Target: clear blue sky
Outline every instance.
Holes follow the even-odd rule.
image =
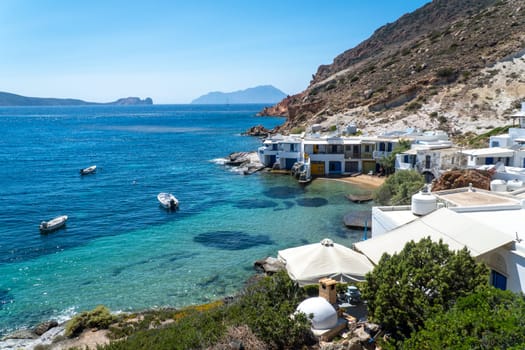
[[[0,0],[0,90],[28,96],[45,97],[77,98],[89,101],[108,102],[126,96],[150,97],[157,103],[189,103],[192,99],[211,91],[231,92],[259,85],[271,84],[288,94],[294,94],[305,89],[320,64],[330,64],[337,55],[355,46],[367,38],[379,27],[424,5],[429,0],[376,0],[372,1],[352,0],[243,0],[133,1],[91,0],[85,1],[67,0]]]

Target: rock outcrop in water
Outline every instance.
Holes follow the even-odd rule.
[[[223,164],[229,166],[233,167],[235,172],[238,172],[245,175],[250,175],[261,170],[265,169],[264,165],[260,162],[258,156],[256,152],[235,152],[226,157]]]

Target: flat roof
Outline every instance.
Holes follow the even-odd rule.
[[[472,156],[480,156],[485,157],[490,156],[509,157],[514,155],[514,151],[510,149],[506,148],[498,147],[491,147],[489,148],[470,149],[459,151],[463,154],[469,155]]]
[[[520,201],[516,198],[474,188],[472,191],[467,188],[460,188],[462,189],[448,190],[435,192],[431,193],[438,198],[459,207],[487,206],[516,205],[520,205]]]
[[[305,144],[325,144],[338,145],[342,144],[346,145],[357,144],[361,144],[363,140],[357,139],[337,139],[331,138],[333,139],[306,139],[302,142]]]
[[[420,217],[412,213],[410,204],[405,206],[381,206],[372,208],[372,213],[376,220],[381,220],[381,218],[387,218],[391,222],[395,224],[397,228],[398,227],[419,218]],[[381,217],[375,215],[376,211],[380,212]]]

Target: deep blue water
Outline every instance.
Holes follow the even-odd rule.
[[[149,106],[35,107],[0,108],[0,122],[2,133],[0,140],[0,260],[0,335],[17,328],[29,327],[44,320],[67,317],[104,303],[113,311],[127,311],[166,306],[178,307],[209,301],[235,293],[254,272],[253,261],[270,255],[275,257],[279,249],[315,242],[327,237],[347,245],[361,238],[361,233],[344,228],[342,218],[346,212],[367,208],[348,202],[343,195],[360,190],[341,182],[317,179],[304,188],[289,176],[258,173],[247,177],[213,161],[238,151],[255,151],[262,141],[240,134],[257,123],[271,128],[284,122],[283,118],[263,118],[254,116],[264,106],[258,105],[215,106],[175,105]],[[70,216],[65,228],[48,235],[40,235],[38,227],[39,222],[64,214]],[[156,196],[159,192],[173,192],[180,201],[180,210],[168,212],[159,207]],[[80,176],[79,169],[96,164],[97,174]]]

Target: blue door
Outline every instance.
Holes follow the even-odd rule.
[[[329,174],[340,174],[342,173],[342,169],[341,162],[335,161],[330,161],[329,164]]]
[[[297,159],[295,158],[286,158],[286,169],[289,170],[291,169],[293,165],[297,162]]]
[[[492,269],[491,274],[492,285],[497,288],[502,290],[506,290],[506,286],[507,278],[503,275],[493,270]]]

